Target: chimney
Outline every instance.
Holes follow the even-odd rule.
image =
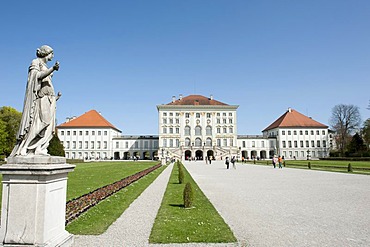
[[[182,100],[183,95],[181,94],[179,94],[179,100]]]
[[[172,96],[172,102],[175,102],[176,101],[176,97],[174,96]]]
[[[213,94],[210,95],[210,100],[213,100]]]
[[[288,111],[288,112],[292,112],[292,110],[289,106]]]

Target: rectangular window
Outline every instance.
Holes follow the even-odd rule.
[[[323,140],[323,147],[326,148],[326,140]]]
[[[119,142],[117,140],[116,144],[116,148],[119,148]]]
[[[229,133],[233,133],[233,128],[231,126],[229,129]]]
[[[77,135],[77,131],[73,131],[73,135],[76,136]]]
[[[292,142],[290,141],[288,141],[288,145],[290,149],[292,146]]]
[[[305,135],[308,135],[308,130],[306,130],[305,133]]]
[[[61,131],[61,135],[63,136],[64,135],[64,131]]]
[[[92,131],[92,135],[95,135],[95,131]]]
[[[264,148],[265,146],[265,145],[264,141],[261,141],[261,147]]]
[[[297,135],[297,131],[295,129],[293,133],[295,135]]]
[[[179,124],[180,121],[177,117],[175,120],[176,124]]]
[[[167,118],[163,118],[162,121],[163,124],[167,124]]]
[[[311,147],[315,147],[315,145],[314,141],[311,141]]]
[[[89,135],[89,131],[85,131],[85,135],[88,136]]]
[[[282,131],[282,135],[285,135],[285,131]]]
[[[101,131],[98,131],[98,135],[101,136]]]
[[[220,119],[218,119],[216,120],[217,124],[220,124]]]
[[[211,113],[207,113],[207,118],[211,118]]]
[[[227,133],[227,129],[225,128],[223,128],[223,133]]]
[[[67,131],[67,136],[69,136],[70,135],[70,131]]]
[[[90,145],[91,147],[91,149],[94,149],[94,142],[92,140]]]
[[[107,135],[107,131],[104,131],[104,135],[106,136]]]
[[[170,125],[171,124],[173,124],[173,119],[171,117],[169,120]]]
[[[319,135],[319,130],[318,131],[317,129],[316,134]]]
[[[303,131],[301,129],[300,131],[300,135],[303,135]]]
[[[300,147],[303,148],[304,146],[304,145],[303,141],[300,141]]]
[[[320,140],[317,140],[317,147],[320,147]]]
[[[173,147],[173,139],[170,139],[170,147]]]
[[[82,149],[82,141],[79,141],[79,147],[77,148]]]
[[[88,149],[88,141],[85,141],[85,149]]]
[[[97,141],[97,149],[101,149],[101,142],[99,141]]]
[[[125,147],[126,149],[129,148],[129,142],[127,140],[125,143]]]
[[[288,131],[288,135],[291,135],[291,131]]]
[[[163,129],[163,133],[166,134],[167,132],[167,128],[164,127]]]
[[[196,113],[196,118],[200,118],[200,113]]]
[[[306,141],[306,147],[309,147],[309,141]]]
[[[179,134],[179,128],[176,128],[176,134]]]
[[[83,132],[81,130],[80,132],[79,130],[79,134],[81,137]]]
[[[294,141],[294,147],[297,148],[298,146],[298,142],[296,141]]]
[[[72,148],[75,149],[76,149],[76,141],[73,141],[72,144]]]
[[[252,147],[255,147],[255,141],[252,141]]]
[[[70,142],[68,140],[66,143],[66,149],[69,149],[70,147]]]
[[[242,143],[243,148],[247,147],[246,146],[246,142],[244,140]]]
[[[169,133],[172,134],[173,134],[173,128],[169,128]]]
[[[104,141],[104,149],[107,149],[107,141]]]
[[[230,118],[229,120],[229,124],[232,124],[233,123],[233,119]]]
[[[325,135],[325,130],[323,130],[322,133],[322,135]]]
[[[185,118],[190,118],[190,114],[189,113],[185,113]]]
[[[283,148],[286,148],[286,141],[282,141]]]
[[[221,145],[221,139],[217,139],[217,146],[220,147]]]
[[[311,131],[311,135],[314,135],[314,131],[312,129]]]
[[[227,139],[223,139],[223,146],[225,146],[226,148],[227,144]]]

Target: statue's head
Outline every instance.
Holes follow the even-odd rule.
[[[53,50],[50,46],[46,45],[41,46],[40,48],[38,48],[36,53],[37,57],[41,58],[45,57],[51,53],[53,52]]]

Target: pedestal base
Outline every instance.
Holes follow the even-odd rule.
[[[8,163],[0,167],[0,171],[3,175],[3,186],[1,224],[0,240],[3,246],[71,246],[73,239],[73,235],[69,234],[65,229],[65,212],[66,200],[67,180],[68,172],[74,171],[74,165],[65,164],[65,158],[61,157],[45,156],[27,156],[25,157],[13,157],[8,159]]]

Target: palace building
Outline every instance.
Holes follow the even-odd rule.
[[[200,95],[191,95],[184,97],[180,94],[179,98],[173,97],[171,102],[157,106],[158,114],[158,135],[140,136],[122,135],[120,130],[107,121],[101,114],[94,110],[87,112],[79,117],[68,118],[66,122],[56,127],[58,136],[65,148],[66,158],[87,159],[121,159],[126,160],[135,158],[142,159],[160,159],[164,160],[172,158],[184,160],[189,159],[202,160],[206,158],[219,159],[234,156],[239,159],[243,157],[247,159],[265,159],[270,158],[274,155],[280,155],[287,159],[314,159],[328,156],[332,145],[332,134],[326,125],[320,123],[290,108],[274,122],[262,130],[262,135],[238,135],[237,128],[237,113],[238,105],[230,105],[214,99],[212,95],[208,97]]]

